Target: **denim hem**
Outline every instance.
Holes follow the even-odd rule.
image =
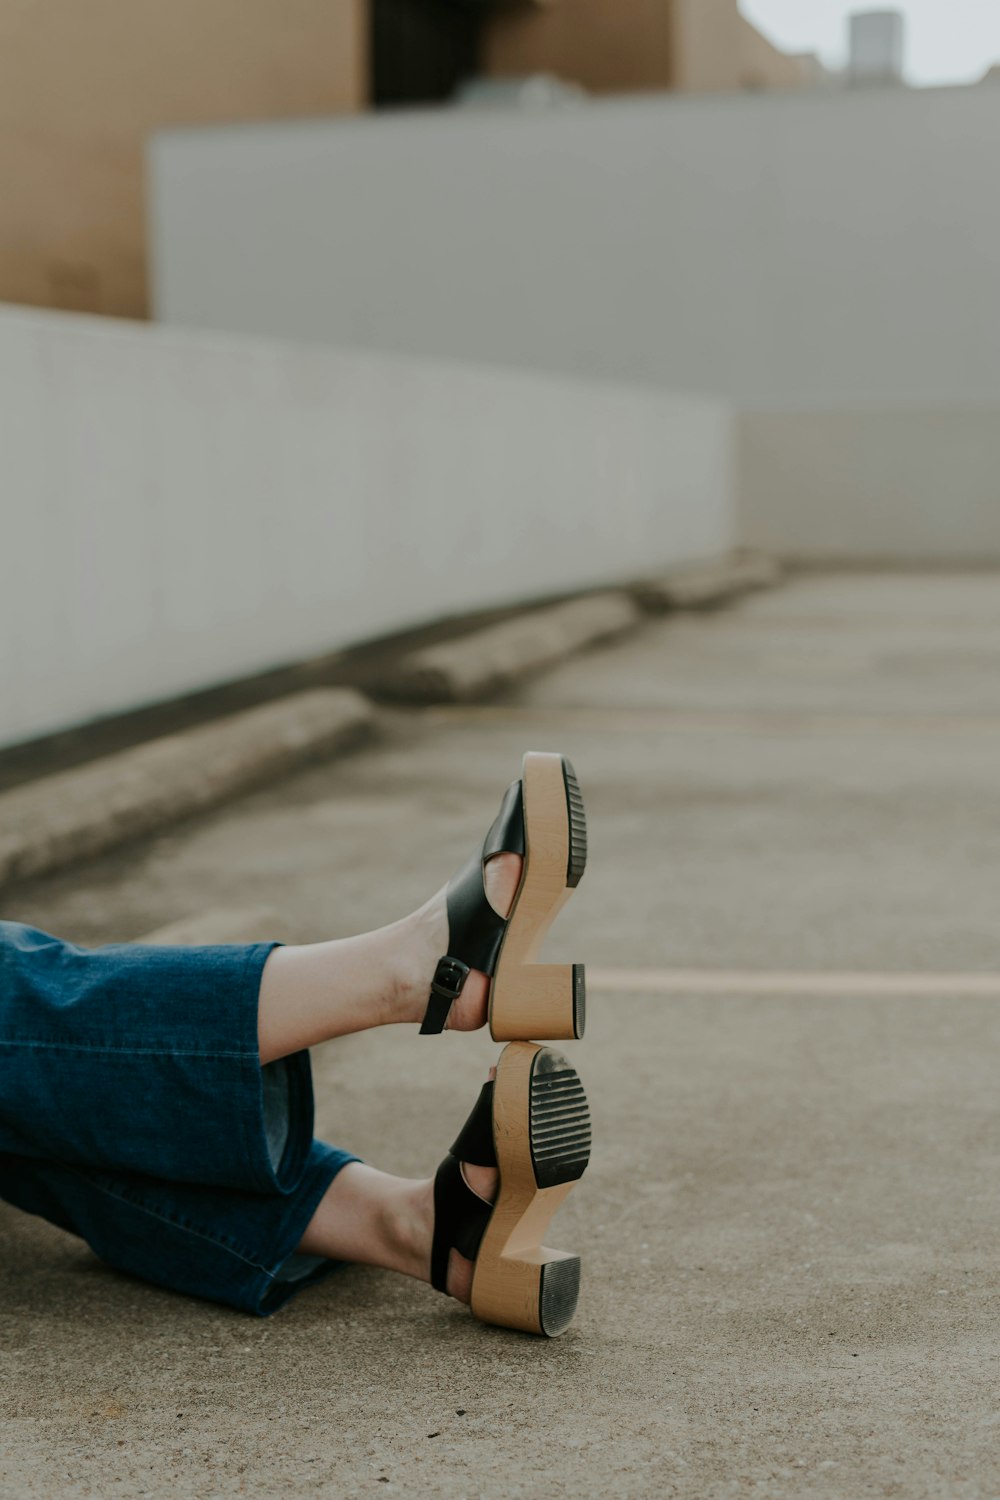
[[[313,1154],[322,1153],[322,1159],[311,1167],[298,1193],[275,1245],[273,1267],[257,1278],[257,1287],[249,1286],[247,1292],[256,1293],[255,1299],[246,1309],[261,1317],[269,1316],[301,1291],[313,1285],[344,1266],[347,1262],[320,1258],[314,1268],[296,1279],[281,1279],[281,1274],[296,1253],[304,1233],[329,1187],[344,1166],[360,1160],[357,1156],[317,1141],[313,1143]]]
[[[241,987],[240,1024],[243,1086],[254,1107],[237,1111],[243,1127],[244,1145],[256,1187],[261,1191],[289,1195],[297,1190],[304,1171],[312,1142],[314,1119],[314,1100],[310,1056],[305,1050],[262,1066],[259,1057],[259,994],[262,971],[272,951],[280,945],[274,941],[248,946]],[[266,1069],[284,1073],[286,1082],[287,1117],[283,1150],[279,1162],[275,1165],[270,1148],[269,1112],[264,1076]]]
[[[334,1271],[342,1263],[318,1258],[298,1278],[282,1278],[322,1197],[342,1167],[359,1158],[318,1141],[313,1143],[303,1180],[294,1198],[140,1178],[113,1177],[60,1163],[0,1155],[0,1196],[24,1211],[40,1216],[83,1239],[97,1256],[116,1269],[172,1291],[227,1305],[252,1315],[268,1316],[300,1291]]]
[[[302,1053],[261,1067],[258,1034],[261,973],[276,943],[179,948],[151,945],[111,945],[88,951],[21,924],[0,922],[0,1151],[118,1174],[202,1183],[269,1194],[293,1193],[307,1162],[313,1127],[313,1094],[308,1054]]]
[[[261,1066],[258,1040],[260,980],[274,942],[182,948],[142,944],[83,949],[21,924],[0,921],[0,1197],[79,1236],[108,1264],[162,1286],[264,1316],[335,1268],[335,1262],[296,1256],[297,1248],[320,1200],[341,1168],[357,1157],[312,1140],[314,1105],[310,1057],[306,1050]]]

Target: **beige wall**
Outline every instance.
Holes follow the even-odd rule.
[[[367,77],[365,0],[1,0],[0,23],[0,300],[140,317],[147,311],[143,153],[147,134],[163,126],[320,115],[356,110],[364,104]]]
[[[814,59],[783,53],[749,23],[744,17],[739,16],[740,86],[744,88],[792,88],[805,86],[812,81],[816,64]]]
[[[746,21],[737,8],[737,0],[594,0],[554,0],[551,5],[528,4],[495,13],[485,26],[484,72],[496,76],[517,76],[546,71],[598,93],[672,89],[691,91],[735,90],[745,87],[789,87],[808,82],[807,70],[800,60],[781,53]]]
[[[673,87],[687,91],[725,91],[739,88],[740,19],[735,0],[672,0],[676,61]]]

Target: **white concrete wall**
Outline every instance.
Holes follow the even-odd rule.
[[[1000,87],[609,100],[547,114],[433,111],[362,119],[175,133],[159,138],[152,153],[156,307],[169,322],[644,381],[762,401],[845,396],[942,401],[1000,395],[1000,194],[996,190]]]
[[[673,561],[725,549],[733,542],[732,417],[725,404],[643,389],[178,332],[124,323],[0,307],[0,745],[325,651],[452,612],[632,577]]]
[[[910,560],[942,562],[1000,562],[1000,401],[961,405],[897,404],[858,404],[743,411],[739,418],[740,533],[746,543],[805,559]]]

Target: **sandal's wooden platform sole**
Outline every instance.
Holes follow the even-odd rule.
[[[498,959],[490,993],[489,1024],[494,1040],[509,1041],[527,1038],[566,1039],[582,1037],[585,1023],[585,976],[583,964],[539,964],[535,961],[546,932],[582,876],[586,862],[586,823],[582,798],[572,764],[556,753],[528,752],[523,757],[522,776],[526,846],[522,877]]]
[[[588,1165],[590,1146],[590,1120],[586,1097],[578,1074],[561,1054],[550,1048],[519,1041],[506,1046],[498,1063],[493,1103],[494,1134],[500,1178],[499,1193],[475,1263],[471,1300],[473,1314],[485,1322],[552,1337],[564,1331],[573,1318],[578,1297],[580,1265],[579,1257],[545,1247],[542,1242],[552,1217]]]

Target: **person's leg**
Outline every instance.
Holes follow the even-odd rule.
[[[388,1023],[421,1020],[435,967],[449,940],[445,892],[441,891],[414,914],[377,932],[326,943],[284,948],[267,943],[183,948],[128,943],[87,950],[21,924],[0,922],[0,1152],[45,1158],[66,1164],[267,1192],[292,1190],[312,1138],[312,1097],[307,1047],[342,1034]],[[502,853],[488,863],[485,877],[491,901],[506,915],[520,879],[521,858]],[[488,979],[473,971],[449,1021],[457,1029],[472,1029],[485,1023]]]
[[[260,977],[273,943],[185,947],[122,943],[88,950],[22,924],[0,921],[0,1153],[59,1162],[68,1166],[265,1193],[291,1191],[299,1180],[313,1136],[313,1103],[309,1055],[303,1051],[262,1067],[257,1044]]]
[[[38,1216],[81,1238],[106,1264],[167,1289],[229,1305],[261,1317],[271,1314],[294,1294],[338,1268],[335,1260],[296,1253],[302,1234],[331,1183],[356,1158],[320,1142],[312,1143],[293,1193],[268,1194],[74,1166],[58,1161],[0,1153],[0,1196],[19,1209]]]
[[[428,1282],[434,1217],[432,1180],[400,1179],[361,1163],[349,1153],[314,1140],[294,1188],[286,1194],[266,1194],[71,1165],[65,1162],[0,1152],[0,1198],[83,1239],[99,1257],[112,1266],[169,1289],[224,1303],[263,1317],[346,1261],[397,1271]],[[447,1290],[462,1301],[469,1301],[473,1264],[452,1250]],[[488,1202],[496,1193],[497,1173],[487,1168],[466,1166],[468,1184]]]
[[[359,936],[303,946],[275,947],[266,961],[261,978],[258,1012],[258,1037],[261,1062],[265,1064],[333,1038],[381,1025],[422,1020],[436,963],[447,948],[448,922],[444,889],[415,913],[386,927]],[[484,880],[489,901],[501,916],[508,915],[519,884],[522,861],[516,854],[500,853],[486,863]],[[473,971],[450,1014],[449,1029],[472,1030],[485,1024],[488,989],[487,976]]]
[[[264,1313],[336,1262],[350,1259],[429,1280],[434,1181],[394,1178],[311,1139],[312,1099],[307,1048],[321,1041],[381,1024],[421,1021],[437,962],[449,943],[444,889],[410,917],[370,934],[313,945],[174,949],[128,944],[87,951],[18,924],[0,924],[0,1154],[0,1195],[79,1233],[107,1260],[152,1280]],[[488,899],[501,916],[509,912],[520,882],[522,860],[503,852],[488,860],[484,876]],[[448,1020],[452,1029],[473,1030],[486,1022],[487,977],[473,970]],[[453,1250],[448,1291],[468,1300],[472,1266]],[[496,1192],[496,1172],[470,1166],[469,1185],[488,1202]],[[258,1253],[233,1244],[224,1227],[231,1223],[264,1248]],[[223,1287],[221,1266],[233,1263],[234,1285]],[[169,1261],[148,1247],[171,1244]],[[170,1222],[166,1239],[149,1231]],[[314,1269],[284,1272],[288,1261]]]
[[[134,944],[87,951],[11,923],[0,934],[0,973],[6,982],[0,1025],[0,1154],[0,1195],[79,1234],[107,1261],[157,1282],[263,1312],[343,1259],[384,1267],[428,1281],[433,1220],[433,1180],[399,1180],[317,1142],[312,1149],[324,1154],[319,1172],[308,1166],[313,1104],[306,1048],[317,1042],[380,1024],[422,1020],[431,977],[449,938],[443,890],[410,917],[368,935],[301,947],[160,949]],[[490,902],[505,916],[519,887],[521,859],[502,853],[488,862],[484,876]],[[485,1023],[488,979],[472,972],[448,1022],[454,1029],[473,1029]],[[230,1244],[223,1226],[233,1220],[243,1234],[261,1218],[261,1252],[246,1253]],[[468,1300],[472,1266],[454,1251],[448,1291]],[[488,1202],[495,1193],[495,1172],[470,1166],[469,1183]],[[289,1259],[315,1268],[303,1276],[282,1273]],[[226,1264],[232,1265],[232,1285],[223,1285]],[[170,1221],[169,1234],[149,1232]]]
[[[422,1019],[430,977],[447,941],[447,918],[443,891],[409,918],[367,935],[304,947],[275,948],[262,972],[259,1015],[261,1059],[265,1062],[328,1039],[383,1024]],[[301,1254],[339,1262],[347,1261],[389,1269],[428,1283],[434,1220],[434,1180],[398,1178],[357,1160],[339,1170],[320,1201],[298,1247]],[[517,855],[502,853],[487,862],[484,879],[489,901],[502,916],[508,914],[519,885],[522,861]],[[449,1029],[471,1030],[486,1022],[487,976],[472,972],[448,1020]],[[468,1303],[474,1264],[453,1248],[449,1261],[448,1292]],[[467,1163],[462,1165],[468,1186],[488,1203],[494,1199],[498,1182],[497,1170]]]

